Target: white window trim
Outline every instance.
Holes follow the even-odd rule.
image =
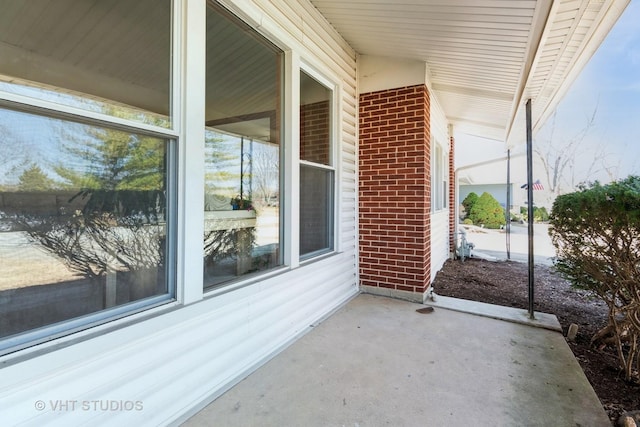
[[[144,123],[108,115],[101,113],[70,106],[15,93],[5,92],[0,89],[0,105],[8,108],[32,113],[44,116],[83,123],[89,123],[127,131],[134,131],[157,136],[169,139],[177,139],[178,133],[175,129],[165,128]]]
[[[176,107],[180,114],[180,143],[178,147],[179,166],[178,187],[178,202],[177,281],[177,300],[186,305],[203,299],[203,250],[204,221],[205,125],[205,81],[206,59],[206,2],[201,0],[175,0],[174,5],[181,8],[177,18],[175,36],[183,42],[182,46],[187,46],[177,58],[179,73],[183,78],[176,82]]]
[[[335,169],[333,166],[327,165],[322,164],[304,160],[300,160],[299,163],[300,165],[304,165],[326,170],[334,171],[335,173]]]
[[[284,82],[285,87],[284,94],[284,130],[283,134],[284,140],[284,183],[284,213],[283,218],[285,231],[284,236],[284,263],[293,269],[300,265],[299,255],[300,251],[298,232],[300,225],[300,214],[299,210],[300,198],[299,188],[300,174],[299,166],[300,148],[300,114],[299,110],[300,98],[300,74],[301,60],[299,54],[293,51],[285,51]]]

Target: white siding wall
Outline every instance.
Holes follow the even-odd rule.
[[[429,91],[430,97],[430,127],[432,140],[435,139],[445,144],[446,150],[448,153],[448,143],[449,137],[448,126],[448,122],[443,110],[440,105],[435,93],[430,89]]]
[[[449,257],[449,223],[448,210],[442,210],[431,215],[431,280],[433,281],[437,273],[442,267],[444,263]]]
[[[431,218],[431,279],[432,281],[449,256],[449,209],[454,208],[450,206],[446,208],[432,213]],[[432,151],[436,141],[443,147],[443,154],[448,160],[449,148],[449,140],[447,120],[443,111],[434,92],[430,90],[430,112]],[[448,177],[448,162],[444,162],[443,167],[444,178]],[[443,197],[448,204],[448,194],[446,192]],[[434,168],[435,164],[430,166]]]
[[[105,325],[0,359],[0,397],[3,425],[162,425],[179,421],[193,413],[255,369],[357,293],[357,112],[355,54],[307,1],[227,0],[225,5],[289,53],[290,69],[294,74],[302,61],[337,84],[340,119],[336,132],[340,139],[338,177],[338,253],[320,260],[292,268],[283,268],[280,273],[253,283],[225,289],[187,306],[177,303],[172,307],[158,307],[153,318],[148,312],[122,320],[131,324]],[[185,259],[202,256],[200,248],[192,249],[183,244]],[[121,410],[97,410],[95,401],[119,406]],[[288,128],[289,147],[295,147],[297,140],[295,128]],[[292,226],[285,233],[297,233],[294,213],[288,218]],[[181,280],[195,280],[199,274],[183,272]],[[128,410],[123,409],[124,402],[140,402],[138,407]],[[296,188],[294,183],[289,173],[287,188]],[[295,106],[295,99],[289,98],[288,103]],[[293,206],[298,203],[293,192]],[[189,34],[191,38],[205,35]]]

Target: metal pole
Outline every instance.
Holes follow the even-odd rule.
[[[253,139],[250,139],[250,146],[248,163],[249,169],[249,178],[248,176],[249,182],[248,181],[249,187],[248,196],[251,201],[253,198],[253,158],[254,144]]]
[[[534,241],[533,186],[533,155],[532,126],[531,99],[528,99],[526,105],[526,118],[527,172],[527,184],[528,240],[528,291],[529,313],[529,318],[534,319]]]
[[[240,146],[241,144],[240,169],[240,200],[243,200],[244,196],[243,179],[244,181],[244,137],[241,137]]]
[[[510,178],[510,149],[508,149],[507,154],[507,185],[506,192],[507,190],[506,199],[506,248],[507,260],[510,260],[510,243],[511,221],[510,209],[511,203],[511,198],[510,189],[511,185]]]

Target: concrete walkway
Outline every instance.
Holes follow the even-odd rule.
[[[424,314],[415,311],[425,306],[383,297],[360,295],[272,360],[186,422],[184,426],[283,426],[530,426],[611,426],[604,410],[561,334],[556,331],[438,307],[432,313]]]

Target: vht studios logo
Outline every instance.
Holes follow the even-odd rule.
[[[143,411],[143,401],[101,399],[103,400],[63,400],[59,399],[46,401],[40,400],[36,401],[34,405],[36,410],[42,411],[47,409],[56,412],[79,411],[113,412],[132,411]]]

